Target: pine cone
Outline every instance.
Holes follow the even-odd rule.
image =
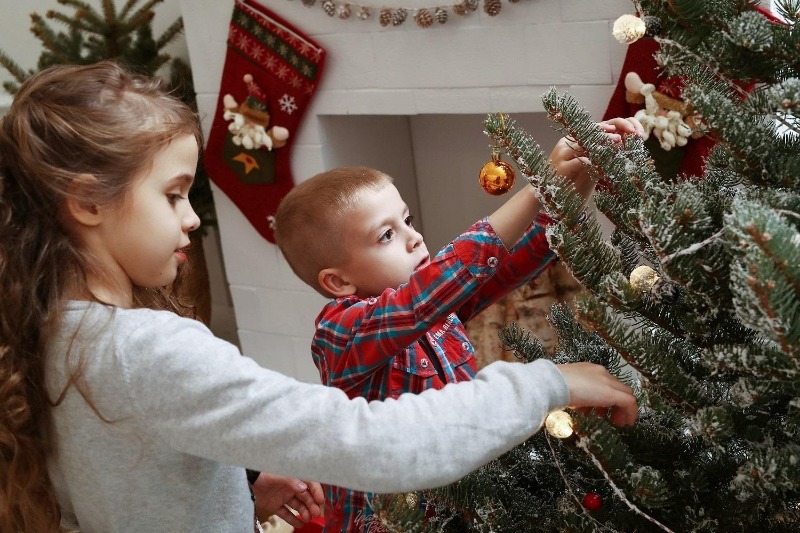
[[[464,16],[468,13],[465,1],[458,4],[452,6],[453,11],[458,15]]]
[[[392,13],[391,9],[386,8],[382,8],[380,12],[379,19],[381,26],[386,26],[390,24],[392,20]]]
[[[399,8],[394,11],[392,18],[392,23],[394,26],[398,26],[403,23],[406,19],[408,14],[407,10],[404,8]]]
[[[643,19],[645,22],[646,27],[646,31],[645,36],[650,37],[655,37],[659,35],[662,30],[662,26],[661,22],[659,18],[654,16],[644,16]]]
[[[466,9],[468,12],[472,12],[477,10],[479,5],[479,0],[465,0],[464,4],[465,4]]]
[[[370,7],[366,6],[361,6],[357,14],[358,18],[362,20],[365,20],[371,17],[371,11]]]
[[[323,0],[321,5],[326,14],[332,17],[336,15],[336,6],[333,0]]]
[[[341,19],[348,19],[351,15],[351,8],[350,4],[346,3],[338,6],[336,10],[336,15]]]
[[[448,15],[447,10],[443,8],[437,7],[434,14],[434,18],[437,23],[442,24],[446,23],[448,19]]]
[[[317,0],[302,0],[303,4],[306,6],[310,7],[315,5],[316,1]]]
[[[490,16],[495,16],[499,14],[502,8],[501,0],[484,0],[484,11]]]
[[[434,20],[433,16],[429,10],[430,9],[423,8],[418,10],[415,17],[415,21],[417,25],[423,28],[428,28],[433,24]]]

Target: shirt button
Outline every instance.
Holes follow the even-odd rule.
[[[465,341],[466,342],[462,342],[462,349],[464,350],[468,350],[470,346],[470,344],[469,343]]]
[[[368,304],[372,305],[376,304],[377,300],[375,297],[371,297],[367,299]]]
[[[420,367],[424,369],[428,367],[428,360],[424,358],[423,357],[420,361]]]
[[[489,257],[487,261],[488,266],[493,268],[497,266],[498,262],[498,259],[495,257]]]

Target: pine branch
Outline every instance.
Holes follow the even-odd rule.
[[[123,27],[125,27],[127,31],[131,31],[142,24],[146,24],[150,22],[154,15],[154,10],[153,12],[154,6],[164,1],[162,0],[148,0],[144,5],[140,7],[123,22]]]
[[[159,50],[162,49],[173,41],[182,34],[184,26],[182,18],[178,18],[168,27],[156,41],[156,45]]]
[[[116,12],[115,6],[113,0],[102,0],[103,17],[107,23],[107,24],[111,24],[118,19]]]
[[[33,72],[26,73],[21,66],[20,66],[4,52],[0,49],[0,65],[8,71],[19,84],[23,83]],[[18,85],[11,82],[6,82],[4,85],[4,89],[10,94],[15,94],[18,88]]]
[[[788,225],[783,217],[774,213],[755,202],[744,200],[735,200],[732,212],[727,219],[730,238],[742,243],[742,248],[747,248],[747,253],[739,253],[731,272],[731,280],[736,289],[733,301],[739,317],[743,323],[773,339],[800,369],[798,354],[800,350],[800,248],[797,244],[800,240],[800,233]]]
[[[75,30],[92,34],[103,35],[103,31],[101,27],[93,26],[90,21],[82,21],[76,17],[70,17],[61,13],[50,10],[46,14],[47,18],[64,24],[70,28]]]
[[[614,493],[631,511],[655,525],[665,532],[673,533],[671,529],[643,511],[628,498],[625,493],[614,481],[606,466],[607,459],[613,456],[620,467],[623,446],[616,438],[610,426],[602,428],[605,424],[592,421],[577,414],[584,433],[578,441],[577,447],[584,450],[609,483]],[[655,506],[665,499],[668,489],[661,483],[656,471],[643,469],[639,470],[650,473],[644,487],[637,487],[637,493],[649,507]],[[601,461],[598,455],[602,456],[606,461]],[[625,466],[630,467],[630,461]],[[644,477],[639,474],[640,479]]]
[[[605,305],[590,295],[584,295],[576,299],[579,320],[588,330],[596,333],[628,363],[666,394],[674,403],[692,411],[709,403],[710,399],[697,381],[679,366],[672,355],[677,348],[691,352],[698,350],[680,339],[673,337],[653,324],[645,333],[645,328],[631,329]]]
[[[41,42],[44,48],[58,61],[67,64],[72,63],[72,59],[68,55],[64,54],[63,49],[60,45],[60,41],[64,38],[64,34],[56,34],[49,26],[42,17],[35,13],[30,15],[32,22],[31,31]]]
[[[107,21],[96,11],[94,7],[87,3],[80,0],[58,0],[59,3],[73,8],[75,20],[80,19],[84,20],[90,29],[85,31],[92,31],[91,28],[97,29],[96,33],[100,33],[99,28],[107,27]]]

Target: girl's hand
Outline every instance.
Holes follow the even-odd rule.
[[[567,383],[570,396],[569,407],[586,413],[595,408],[602,408],[607,411],[612,424],[618,426],[633,425],[638,417],[638,406],[632,389],[611,374],[603,366],[586,362],[559,364],[558,366]]]
[[[324,502],[324,494],[321,485],[315,482],[305,482],[300,479],[277,476],[262,472],[256,480],[252,487],[255,498],[256,513],[259,518],[265,520],[272,515],[276,515],[294,527],[299,528],[311,520],[322,515],[322,506]]]

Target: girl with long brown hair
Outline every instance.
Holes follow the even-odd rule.
[[[197,117],[183,104],[163,91],[157,81],[134,76],[114,63],[52,67],[26,80],[0,125],[0,531],[42,533],[77,527],[83,532],[150,531],[252,532],[254,511],[244,468],[273,473],[270,510],[288,513],[287,506],[302,511],[304,520],[319,512],[318,483],[300,484],[302,478],[373,492],[409,491],[452,482],[537,432],[547,412],[565,406],[612,406],[614,423],[633,423],[637,407],[631,390],[595,364],[556,365],[544,360],[528,364],[496,363],[481,371],[474,381],[384,403],[349,399],[341,390],[299,382],[263,368],[191,318],[175,296],[191,233],[200,223],[188,200],[201,143]]]

